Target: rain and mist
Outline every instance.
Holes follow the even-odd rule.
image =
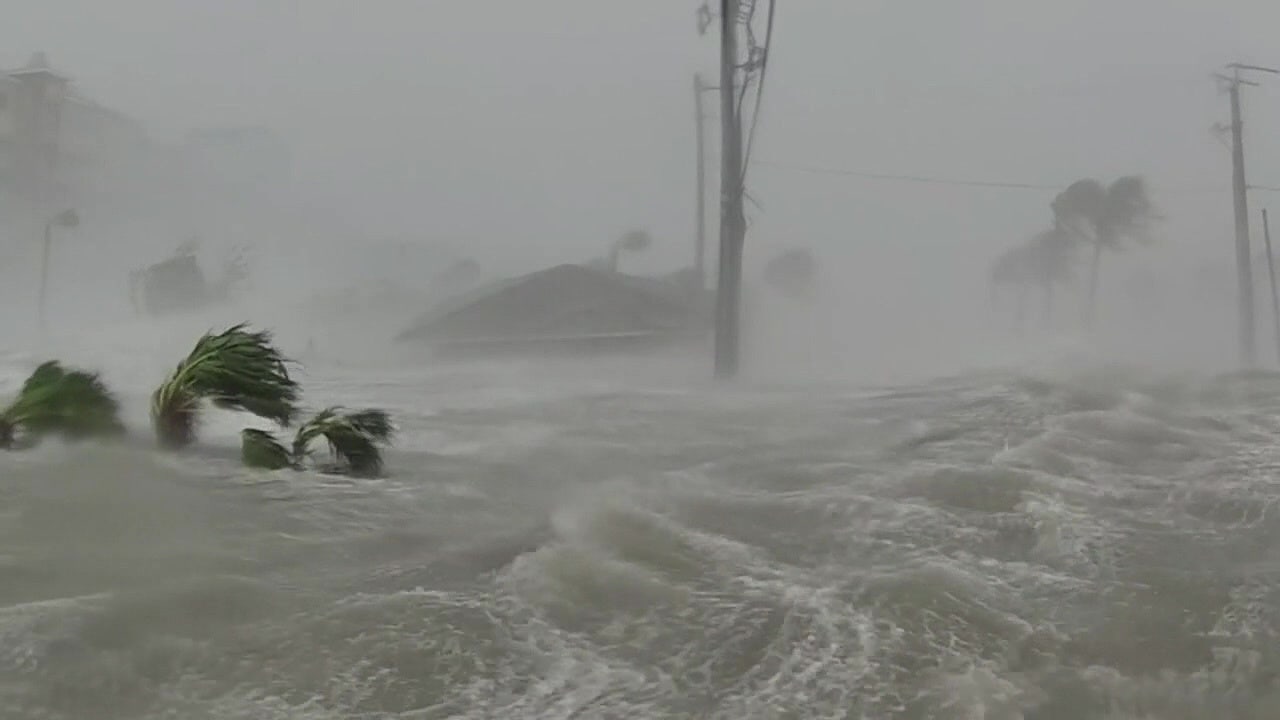
[[[1280,711],[1280,311],[1269,235],[1279,232],[1280,148],[1280,5],[1263,0],[904,3],[881,0],[416,1],[412,0],[3,0],[0,16],[0,719],[781,718],[1024,720],[1261,720]]]

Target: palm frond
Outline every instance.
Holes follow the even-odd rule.
[[[243,429],[241,433],[242,446],[241,451],[242,461],[247,467],[270,470],[284,469],[293,465],[293,460],[287,448],[276,439],[271,433],[256,429]]]
[[[817,271],[817,264],[811,252],[806,249],[798,248],[785,251],[772,258],[766,265],[763,272],[764,279],[768,284],[794,296],[804,294],[812,288]]]
[[[79,370],[68,370],[56,361],[49,361],[39,366],[24,383],[17,397],[0,415],[0,447],[11,447],[19,430],[33,439],[53,434],[72,439],[113,436],[124,433],[124,427],[118,417],[119,407],[117,401],[96,373]]]
[[[647,250],[652,245],[652,237],[646,230],[631,230],[626,233],[617,241],[616,247],[624,252],[637,253]]]
[[[346,416],[349,422],[360,431],[380,443],[389,443],[394,435],[394,427],[390,419],[389,414],[382,410],[376,409],[368,409],[347,414]]]
[[[1122,239],[1127,236],[1141,243],[1150,242],[1149,229],[1156,216],[1154,205],[1150,198],[1147,184],[1142,176],[1126,176],[1118,179],[1109,186],[1104,207],[1098,223],[1099,235],[1108,246],[1117,247]]]
[[[217,335],[207,333],[198,341],[193,349],[152,396],[151,416],[159,441],[167,447],[180,447],[193,442],[200,401],[205,398],[224,409],[243,410],[288,427],[297,414],[298,384],[289,375],[287,359],[275,348],[271,334],[266,331],[251,332],[243,322]]]
[[[1082,221],[1091,225],[1103,214],[1107,199],[1107,190],[1100,181],[1092,179],[1084,179],[1071,184],[1051,202],[1051,206],[1056,224],[1065,224],[1075,227]]]
[[[293,445],[294,461],[300,463],[305,458],[312,442],[321,436],[325,439],[332,455],[350,474],[360,476],[373,476],[381,473],[383,462],[379,446],[389,444],[394,434],[394,428],[387,413],[376,408],[347,413],[343,408],[334,406],[323,410],[298,428]]]
[[[36,368],[23,384],[20,392],[20,396],[39,391],[40,387],[49,387],[61,381],[66,376],[67,372],[57,360],[51,360],[43,363]]]

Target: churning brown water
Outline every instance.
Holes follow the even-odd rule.
[[[309,371],[306,390],[316,403],[387,406],[402,426],[386,479],[359,482],[307,473],[253,473],[238,467],[235,433],[244,418],[211,415],[199,447],[178,457],[150,449],[142,409],[147,373],[122,363],[112,378],[128,402],[138,438],[120,447],[54,446],[0,457],[0,717],[17,719],[530,718],[697,718],[1272,719],[1280,716],[1280,445],[1280,381],[1272,378],[1167,378],[1116,370],[1050,374],[978,373],[903,388],[719,388],[686,382],[585,381],[530,384],[489,368],[372,372],[334,366]],[[5,366],[8,391],[33,363],[22,357]]]

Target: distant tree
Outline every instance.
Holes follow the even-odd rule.
[[[463,258],[452,263],[441,270],[434,273],[429,281],[429,285],[442,296],[449,296],[468,291],[478,285],[482,278],[483,272],[481,265],[472,258]]]
[[[1054,214],[1055,228],[1071,234],[1077,241],[1093,246],[1086,317],[1091,323],[1095,315],[1101,259],[1104,250],[1119,251],[1124,249],[1125,241],[1148,242],[1150,226],[1157,218],[1145,181],[1139,176],[1124,176],[1105,187],[1098,180],[1088,179],[1075,182],[1056,197],[1051,205]]]
[[[1015,311],[1014,328],[1019,334],[1024,328],[1026,296],[1029,287],[1027,270],[1028,264],[1027,260],[1028,246],[1019,245],[1007,250],[996,257],[991,266],[988,279],[993,307],[997,304],[1000,295],[1005,291],[1012,292]]]
[[[1074,242],[1070,235],[1059,228],[1055,227],[1037,234],[1030,242],[1033,251],[1030,256],[1033,263],[1032,275],[1035,282],[1041,285],[1044,293],[1044,303],[1046,323],[1051,322],[1054,308],[1054,290],[1056,285],[1068,285],[1074,278]]]
[[[812,290],[817,275],[817,263],[811,252],[806,249],[791,249],[778,254],[767,263],[763,272],[763,278],[768,285],[788,295],[795,297],[806,295]]]
[[[625,253],[637,254],[646,251],[652,244],[652,239],[648,231],[636,229],[629,231],[612,244],[608,258],[608,267],[611,272],[618,272],[620,254]]]
[[[998,256],[992,264],[989,279],[994,301],[996,294],[1003,289],[1011,289],[1014,293],[1016,324],[1018,331],[1023,329],[1027,296],[1032,289],[1038,286],[1043,294],[1044,323],[1049,324],[1053,319],[1055,286],[1068,284],[1074,278],[1074,242],[1070,234],[1056,227],[1042,232],[1027,241],[1012,248]]]
[[[197,255],[199,241],[195,238],[180,245],[172,256],[166,260],[129,272],[129,291],[131,304],[136,312],[157,316],[168,313],[190,311],[212,304],[229,301],[238,286],[242,287],[250,277],[250,267],[244,250],[237,247],[224,262],[221,276],[210,278],[205,275]]]
[[[472,258],[464,258],[453,263],[450,267],[449,274],[456,276],[461,276],[468,281],[473,281],[479,277],[482,271],[480,264]]]

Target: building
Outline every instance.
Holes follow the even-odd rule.
[[[0,192],[36,201],[38,206],[69,203],[100,191],[111,190],[122,175],[135,172],[143,161],[148,137],[140,124],[124,115],[90,100],[75,89],[69,77],[53,68],[44,53],[36,52],[23,68],[0,72]]]
[[[53,186],[57,161],[57,139],[62,103],[69,81],[67,77],[50,69],[43,53],[36,53],[24,68],[0,73],[0,157],[0,182],[7,191],[23,195],[40,195]]]
[[[587,266],[563,265],[488,285],[443,302],[416,320],[397,339],[424,343],[443,355],[472,356],[552,352],[585,353],[621,351],[628,352],[700,341],[710,328],[710,294],[692,291],[683,278],[648,278],[632,276]]]

